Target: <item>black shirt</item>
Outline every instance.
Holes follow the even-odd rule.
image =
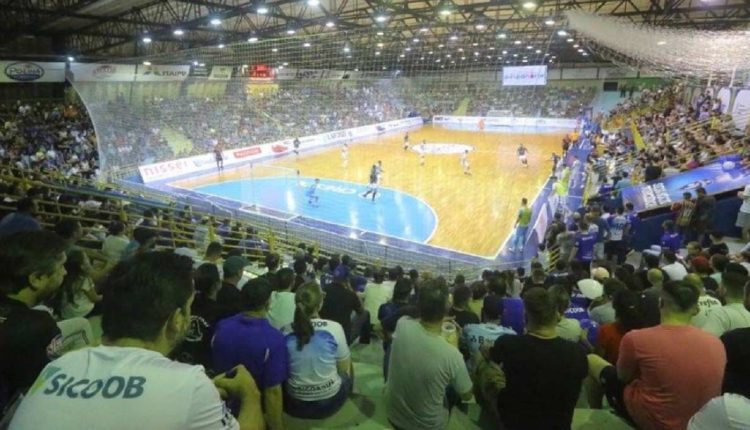
[[[241,304],[242,303],[241,292],[235,285],[222,281],[222,285],[217,294],[217,302],[221,319],[243,311]]]
[[[30,387],[41,371],[49,362],[57,357],[62,345],[61,333],[55,321],[50,314],[45,311],[31,309],[21,302],[13,299],[0,297],[0,385],[5,385],[10,390],[6,393],[11,395],[17,391]]]
[[[450,317],[455,317],[456,323],[462,328],[469,324],[479,324],[480,322],[479,317],[473,312],[469,310],[460,310],[455,308],[451,308],[449,312]]]
[[[176,350],[173,354],[176,360],[187,363],[203,365],[207,369],[212,369],[211,358],[211,342],[216,324],[221,316],[221,310],[216,302],[197,293],[191,307],[191,318],[190,327],[186,336],[183,342]]]
[[[644,173],[644,181],[647,182],[655,180],[660,178],[662,174],[662,167],[653,164],[646,167]]]
[[[498,395],[498,410],[506,430],[570,430],[575,406],[579,396],[583,379],[587,376],[588,370],[587,356],[583,348],[575,343],[567,341],[561,338],[543,339],[529,335],[499,337],[490,351],[491,360],[501,365],[506,377],[506,386]]]
[[[736,393],[744,396],[750,399],[750,328],[740,328],[728,332],[722,335],[721,338],[726,350],[727,361],[723,383],[722,392]]]
[[[349,341],[351,337],[351,314],[355,311],[359,313],[364,309],[359,298],[354,291],[340,285],[334,284],[327,291],[320,313],[321,318],[327,319],[340,323]]]

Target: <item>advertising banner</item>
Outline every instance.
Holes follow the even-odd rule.
[[[599,68],[562,68],[562,80],[587,79],[597,79]]]
[[[232,76],[233,68],[230,66],[213,66],[210,73],[208,77],[209,80],[229,80]]]
[[[90,63],[86,64],[80,63],[75,63],[70,66],[72,76],[72,80],[76,82],[99,82],[103,81],[124,82],[131,82],[134,80],[136,67],[135,65],[120,64],[112,64]]]
[[[731,98],[731,92],[730,88],[724,87],[719,90],[716,97],[721,101],[721,113],[726,114],[728,110]]]
[[[339,143],[355,139],[371,137],[390,131],[422,124],[422,118],[408,118],[393,121],[315,135],[300,137],[301,149],[303,151],[327,145]],[[188,173],[192,173],[215,168],[215,160],[213,152],[201,155],[157,163],[139,166],[139,171],[144,183],[177,177]],[[293,146],[293,138],[275,142],[234,149],[228,149],[223,152],[224,167],[264,158],[280,156],[291,153]]]
[[[448,115],[438,115],[433,117],[433,123],[438,124],[451,124],[465,126],[474,126],[478,129],[494,127],[532,127],[561,128],[572,129],[579,125],[576,119],[547,118],[533,117],[504,117],[500,116],[496,117],[450,116]]]
[[[65,63],[59,62],[41,62],[19,61],[0,61],[0,83],[19,83],[44,82],[48,83],[53,82],[64,82],[65,78]]]
[[[519,86],[542,85],[546,85],[547,81],[547,65],[542,65],[540,66],[529,66],[507,67],[503,67],[503,71],[502,86]]]
[[[673,203],[681,201],[683,193],[689,191],[694,195],[697,188],[701,186],[705,188],[708,194],[716,194],[743,187],[750,181],[750,170],[739,163],[740,158],[737,154],[720,158],[714,162],[687,172],[671,176],[654,181],[629,187],[622,190],[622,200],[633,203],[635,211],[640,211],[669,206]]]
[[[144,82],[165,81],[180,81],[185,79],[189,76],[190,70],[190,66],[172,65],[138,65],[136,71],[136,81]]]

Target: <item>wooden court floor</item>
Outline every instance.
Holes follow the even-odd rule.
[[[560,144],[563,134],[520,134],[455,130],[430,125],[409,132],[411,144],[417,144],[424,139],[428,143],[447,143],[469,145],[476,149],[469,154],[472,176],[463,175],[459,154],[439,155],[426,155],[424,166],[420,166],[418,152],[403,150],[403,133],[396,133],[350,144],[348,166],[344,169],[339,145],[307,154],[303,152],[298,159],[292,155],[268,164],[299,170],[302,176],[327,178],[362,184],[364,191],[371,166],[380,159],[383,163],[382,186],[396,189],[419,197],[432,207],[438,218],[437,228],[429,244],[471,254],[489,257],[495,256],[507,237],[511,233],[521,198],[526,197],[532,201],[551,173],[551,152],[560,153]],[[180,181],[180,186],[189,187],[243,178],[242,169],[234,171],[228,169],[220,176],[203,176],[198,180]],[[516,150],[521,142],[528,148],[529,167],[523,167],[517,157]]]

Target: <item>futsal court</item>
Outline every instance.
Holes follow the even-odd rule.
[[[244,166],[176,181],[169,185],[247,205],[256,205],[286,214],[299,215],[344,227],[372,232],[387,237],[409,240],[472,255],[494,259],[511,233],[521,199],[525,196],[531,203],[551,173],[553,152],[560,153],[560,142],[567,130],[515,129],[510,128],[488,131],[460,130],[441,125],[428,125],[409,131],[410,149],[404,150],[404,130],[349,143],[347,162],[342,154],[342,144],[306,152],[303,145],[299,157],[292,153],[253,167]],[[361,197],[367,189],[370,170],[377,161],[382,161],[381,186],[375,199]],[[528,168],[521,165],[516,152],[520,143],[528,148]],[[316,192],[317,200],[310,203],[306,192],[316,177],[321,180]],[[470,175],[465,174],[461,161],[461,153],[469,148]],[[420,151],[425,153],[422,165]],[[425,150],[420,146],[425,141]]]

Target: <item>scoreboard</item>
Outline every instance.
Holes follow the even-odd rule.
[[[267,65],[263,64],[259,64],[257,65],[253,65],[250,67],[249,74],[250,79],[253,80],[266,81],[274,79],[274,73],[272,68]]]

